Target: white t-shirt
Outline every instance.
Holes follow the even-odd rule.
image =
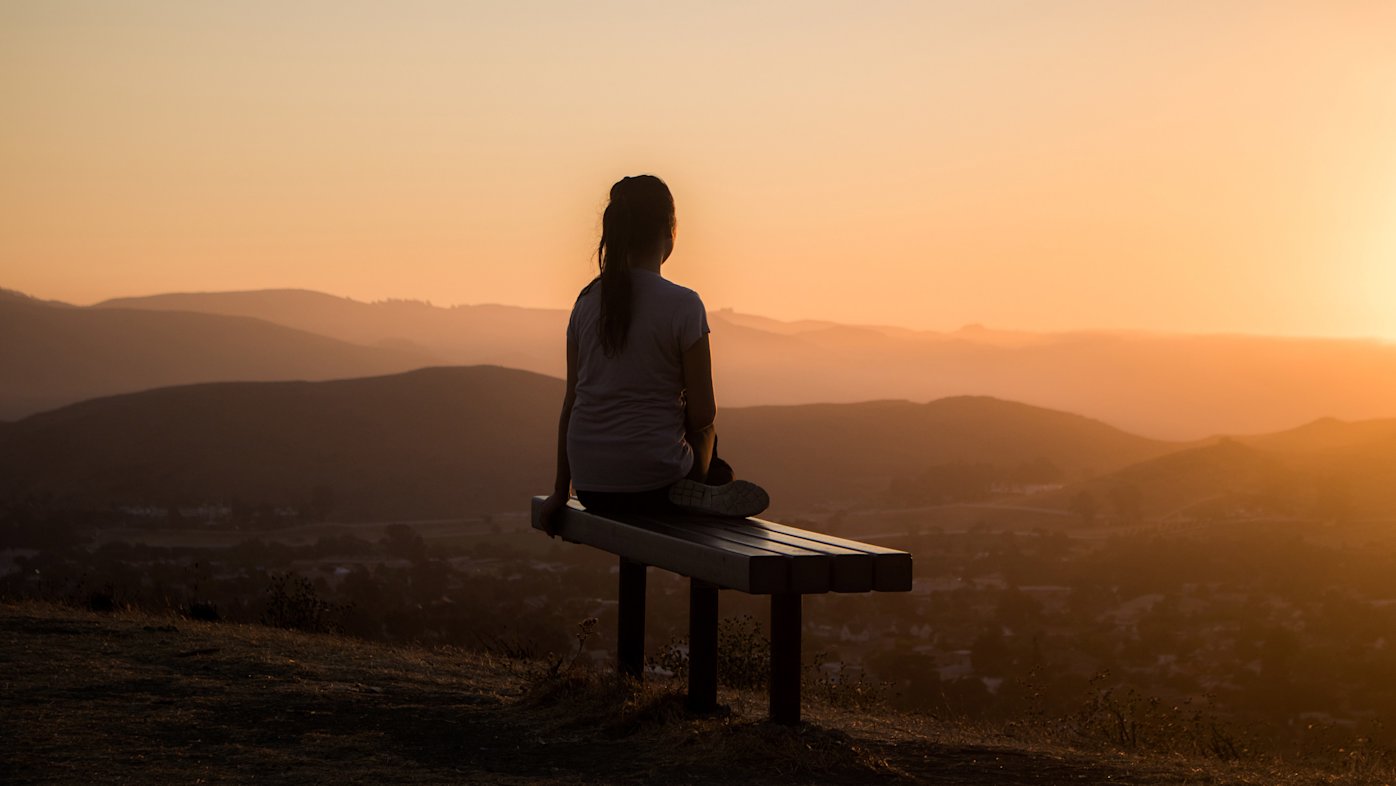
[[[693,452],[686,440],[682,354],[709,332],[704,305],[697,294],[650,271],[632,270],[632,313],[625,346],[617,356],[607,357],[602,349],[599,331],[601,281],[594,282],[576,300],[567,329],[567,341],[577,347],[577,380],[576,395],[567,434],[568,459],[575,489],[603,492],[635,492],[662,488],[684,478],[692,468]]]

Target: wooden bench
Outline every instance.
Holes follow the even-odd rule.
[[[912,585],[912,554],[754,518],[739,519],[681,513],[657,515],[625,514],[601,515],[589,513],[574,499],[563,513],[556,534],[568,541],[593,546],[620,557],[618,643],[618,668],[623,673],[641,678],[644,664],[645,589],[648,565],[690,577],[688,708],[698,713],[715,711],[719,588],[771,596],[770,719],[791,725],[800,721],[802,595],[831,592],[909,591]],[[533,498],[533,527],[541,529],[539,514],[544,497]]]

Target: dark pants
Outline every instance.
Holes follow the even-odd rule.
[[[669,486],[658,489],[636,492],[608,492],[577,490],[577,499],[589,510],[600,513],[642,513],[671,512],[678,509],[668,498]],[[715,485],[720,485],[733,481],[734,475],[731,466],[717,455],[715,442],[713,455],[705,482]]]

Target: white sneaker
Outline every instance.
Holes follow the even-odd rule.
[[[736,480],[720,485],[710,485],[684,478],[670,487],[668,496],[671,502],[683,509],[722,516],[741,517],[755,516],[769,507],[769,496],[765,490],[750,481]]]

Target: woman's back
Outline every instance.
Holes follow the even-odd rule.
[[[682,354],[709,333],[704,306],[697,294],[648,270],[630,269],[631,294],[630,322],[622,349],[608,356],[602,345],[600,324],[602,280],[593,283],[578,296],[568,327],[568,339],[577,349],[576,398],[567,434],[567,448],[571,461],[574,487],[585,490],[629,492],[661,488],[685,477],[693,465],[693,452],[686,439]]]

